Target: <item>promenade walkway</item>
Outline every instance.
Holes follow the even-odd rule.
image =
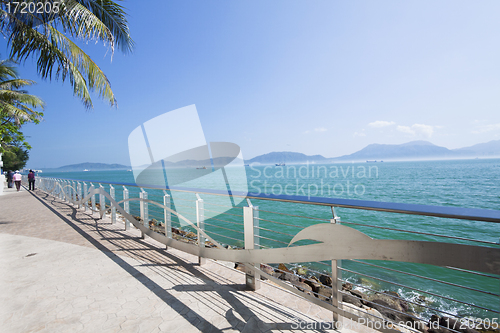
[[[197,257],[172,249],[165,250],[163,245],[149,238],[142,240],[137,230],[124,231],[121,223],[111,224],[110,219],[99,220],[97,216],[60,201],[38,190],[33,193],[24,188],[19,193],[8,188],[0,198],[0,332],[236,332],[304,331],[298,328],[297,322],[331,321],[332,313],[265,282],[257,292],[244,291],[244,274],[228,267],[231,263],[223,263],[210,260],[203,266],[197,265]]]

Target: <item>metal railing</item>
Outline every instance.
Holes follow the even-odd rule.
[[[113,224],[121,216],[126,231],[132,225],[141,230],[142,237],[148,236],[169,246],[198,256],[200,265],[208,258],[243,263],[246,270],[246,284],[252,290],[258,289],[261,278],[270,279],[281,287],[333,312],[333,320],[340,321],[343,317],[358,321],[369,316],[374,322],[390,321],[399,326],[403,317],[415,323],[428,319],[428,314],[437,314],[471,324],[484,324],[484,318],[472,315],[476,310],[492,320],[499,317],[499,309],[434,290],[437,285],[459,289],[461,294],[472,293],[500,302],[500,291],[491,286],[500,285],[500,242],[430,233],[423,230],[417,231],[342,220],[337,215],[340,208],[401,214],[485,222],[495,227],[494,236],[499,239],[500,231],[500,211],[468,208],[431,206],[329,198],[311,198],[296,196],[246,195],[246,205],[232,207],[219,204],[216,200],[206,200],[225,194],[217,191],[181,188],[164,188],[126,184],[37,177],[36,184],[39,189],[101,217],[108,211]],[[418,270],[420,264],[432,265],[453,275],[466,275],[470,281],[478,278],[477,287],[449,281],[445,278],[430,277]],[[254,205],[257,201],[268,206],[270,202],[303,207],[306,212],[311,205],[325,207],[319,216],[271,210]],[[399,239],[373,239],[353,227],[421,236],[432,236],[430,241]],[[383,293],[384,285],[401,292],[384,292],[385,301],[378,302],[350,290],[356,289],[372,296]],[[457,312],[438,306],[443,301],[462,306],[472,313]],[[431,282],[434,287],[429,290],[405,281]],[[173,191],[186,194],[173,202],[171,195]],[[458,328],[439,322],[439,326],[458,332]],[[402,297],[404,292],[419,296],[414,298]],[[391,301],[401,305],[404,310],[390,305]],[[396,261],[410,264],[394,267]],[[441,301],[426,302],[426,297]],[[392,331],[382,325],[380,331]],[[379,312],[366,310],[375,307]],[[364,307],[354,306],[359,301]],[[245,194],[231,193],[237,197]],[[395,282],[393,276],[401,277]],[[236,250],[227,251],[228,246]],[[297,274],[305,271],[310,274]]]

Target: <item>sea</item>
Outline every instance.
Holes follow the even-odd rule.
[[[280,165],[245,165],[247,187],[250,194],[295,195],[310,197],[325,197],[388,202],[500,210],[500,159],[473,159],[465,160],[348,163]],[[452,315],[473,318],[500,318],[500,275],[486,276],[428,265],[383,261],[365,261],[356,262],[344,260],[340,264],[343,270],[342,278],[364,292],[387,290],[394,291],[409,301],[410,306],[421,318],[428,318],[438,311]],[[410,215],[342,208],[336,208],[335,213],[343,224],[359,230],[376,239],[404,239],[447,242],[496,247],[500,247],[500,224],[495,223]],[[329,223],[334,216],[330,207],[252,199],[251,204],[259,207],[259,245],[263,248],[286,247],[295,234],[303,228],[316,223]],[[207,219],[205,227],[210,236],[222,244],[238,247],[243,247],[242,206],[249,204],[246,200],[234,202],[232,208],[206,198]],[[38,176],[53,177],[91,182],[97,187],[100,182],[107,190],[113,182],[118,201],[122,199],[123,188],[115,184],[135,184],[133,173],[129,170],[111,171],[83,171],[77,172],[44,172]],[[182,194],[175,197],[173,208],[181,212],[187,218],[195,222],[195,194]],[[330,263],[296,263],[315,274],[328,273]],[[163,222],[163,210],[150,204],[148,218]],[[164,191],[147,189],[150,199],[163,203]],[[139,215],[138,202],[131,202],[131,214]],[[139,196],[139,189],[129,186],[130,198]],[[180,220],[173,218],[173,226],[188,229]],[[443,238],[439,235],[461,238],[455,239]]]

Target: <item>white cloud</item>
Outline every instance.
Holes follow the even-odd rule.
[[[413,130],[408,126],[404,126],[398,125],[397,128],[398,131],[409,134],[414,135],[415,135],[415,131]]]
[[[477,129],[473,131],[472,132],[472,133],[477,134],[479,134],[493,131],[500,130],[500,123],[496,123],[498,124],[493,124],[485,125],[477,127]]]
[[[369,127],[379,128],[388,126],[395,125],[395,122],[391,121],[380,121],[380,120],[368,124]]]
[[[420,124],[416,124],[412,125],[412,129],[413,129],[416,131],[414,132],[420,133],[429,138],[432,137],[432,136],[434,132],[434,127],[430,125]]]
[[[422,135],[428,138],[431,138],[434,133],[434,129],[440,127],[438,126],[434,126],[422,124],[414,124],[410,127],[411,126],[405,126],[399,125],[397,126],[397,130],[403,133],[410,134],[411,136]]]

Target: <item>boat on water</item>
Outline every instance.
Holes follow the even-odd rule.
[[[204,166],[202,167],[198,167],[195,169],[208,169]]]
[[[89,169],[85,169],[82,171],[86,172],[91,171]]]
[[[277,163],[274,165],[279,166],[285,166],[285,163]]]

